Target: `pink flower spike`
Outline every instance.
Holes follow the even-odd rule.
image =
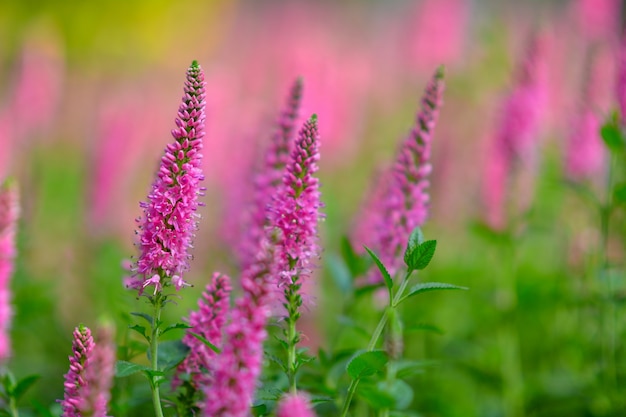
[[[298,77],[291,87],[285,106],[281,112],[276,124],[275,130],[264,156],[263,164],[258,172],[254,176],[254,186],[252,207],[248,217],[244,223],[247,236],[243,239],[240,249],[240,255],[243,270],[252,263],[260,248],[261,242],[265,236],[265,229],[268,225],[268,205],[281,186],[285,168],[288,164],[291,151],[293,147],[295,124],[298,117],[303,87],[302,79]]]
[[[86,368],[91,357],[95,346],[90,329],[82,325],[75,329],[73,335],[72,354],[69,358],[70,362],[69,372],[65,375],[64,394],[64,399],[60,401],[63,411],[63,417],[82,417],[82,413],[85,407],[86,399],[89,388],[87,383],[86,374]]]
[[[277,417],[315,417],[315,413],[313,411],[310,403],[308,397],[301,393],[295,394],[288,394],[282,397],[277,408]]]
[[[182,288],[182,276],[189,269],[190,253],[193,238],[198,226],[196,211],[199,205],[198,197],[204,194],[204,188],[199,185],[204,178],[201,167],[205,116],[205,89],[204,74],[197,62],[193,61],[187,72],[187,78],[184,89],[184,93],[175,123],[177,128],[171,131],[175,141],[167,146],[147,201],[139,204],[143,209],[143,215],[138,221],[139,248],[140,252],[132,279],[125,282],[129,288],[139,288],[139,294],[151,279],[157,274],[161,277],[160,287],[155,286],[155,293],[173,283],[177,289]],[[174,276],[178,276],[175,283],[171,282]]]
[[[183,337],[183,341],[190,349],[188,356],[178,367],[172,385],[175,389],[180,383],[180,374],[190,374],[191,382],[195,384],[196,389],[200,390],[211,384],[212,376],[207,373],[216,355],[216,353],[190,333],[194,333],[203,337],[218,347],[222,347],[222,333],[229,307],[229,298],[231,290],[230,277],[220,273],[214,273],[211,280],[198,302],[198,310],[190,312],[188,322],[191,327]]]
[[[401,254],[413,230],[419,226],[423,226],[428,216],[429,200],[429,178],[432,168],[430,161],[432,139],[442,101],[444,86],[444,69],[439,67],[424,91],[421,110],[417,116],[415,124],[408,137],[401,145],[387,181],[381,181],[381,186],[386,188],[381,206],[382,210],[375,222],[376,233],[373,245],[392,276],[396,273],[403,263]],[[371,280],[377,282],[383,280],[377,270]]]
[[[20,211],[18,189],[15,182],[8,180],[0,185],[0,364],[6,361],[10,355],[10,340],[8,335],[12,314],[12,309],[10,303],[11,296],[9,283],[14,269],[14,260],[16,256],[16,235],[17,223]]]
[[[272,204],[270,216],[270,228],[274,227],[279,233],[278,246],[279,266],[277,272],[279,276],[278,287],[287,287],[293,284],[296,279],[301,285],[303,280],[310,275],[311,261],[319,256],[319,248],[317,242],[317,228],[318,222],[322,216],[318,211],[322,206],[319,189],[319,180],[312,175],[318,171],[319,149],[319,135],[316,115],[313,115],[303,126],[299,133],[295,146],[283,177],[283,188]]]

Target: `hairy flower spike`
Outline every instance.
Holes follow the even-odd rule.
[[[382,205],[383,210],[376,223],[377,235],[374,242],[374,246],[380,254],[380,258],[387,267],[392,275],[396,273],[402,262],[401,254],[414,228],[423,225],[428,215],[429,196],[428,192],[429,178],[432,168],[430,161],[432,136],[442,102],[442,98],[444,87],[444,72],[442,66],[436,72],[426,88],[421,102],[422,107],[416,119],[416,123],[408,137],[401,145],[387,183],[381,184],[387,188]],[[377,274],[374,281],[378,281],[382,278]]]
[[[74,330],[72,348],[73,354],[69,357],[70,365],[68,373],[65,375],[64,394],[64,399],[60,401],[63,411],[63,417],[82,417],[82,413],[85,407],[86,397],[89,388],[86,376],[86,369],[92,356],[95,345],[90,329],[81,325]]]
[[[181,380],[177,377],[183,373],[189,374],[193,383],[198,388],[209,385],[212,378],[207,373],[210,368],[210,363],[215,357],[216,353],[189,332],[200,335],[216,346],[221,347],[222,333],[229,307],[229,298],[231,290],[230,277],[220,273],[214,273],[201,298],[198,302],[198,310],[189,314],[189,323],[191,327],[183,338],[183,342],[190,348],[189,354],[177,369],[177,376],[173,383],[174,388]]]
[[[315,414],[312,409],[311,405],[307,396],[299,392],[296,394],[288,394],[282,397],[277,408],[277,417],[315,417]]]
[[[317,241],[317,227],[318,221],[321,217],[319,210],[322,205],[320,201],[319,182],[317,178],[312,175],[318,171],[319,151],[319,136],[317,122],[317,116],[313,115],[304,125],[300,131],[296,144],[291,156],[290,164],[286,168],[283,179],[283,189],[276,197],[272,205],[270,216],[271,227],[276,228],[280,232],[279,247],[279,269],[281,276],[279,286],[287,286],[293,284],[296,277],[301,284],[303,279],[310,274],[309,264],[312,259],[318,256],[319,252]]]
[[[139,220],[139,242],[140,254],[135,266],[134,275],[127,282],[127,286],[138,289],[140,294],[147,285],[155,285],[155,293],[165,287],[174,284],[177,290],[186,284],[181,277],[188,269],[191,256],[189,252],[197,225],[198,216],[196,212],[199,205],[198,197],[202,195],[205,189],[199,185],[204,178],[201,167],[205,117],[205,89],[204,74],[197,62],[193,61],[187,72],[187,78],[182,99],[175,122],[177,127],[171,132],[175,141],[167,146],[147,201],[140,204],[144,212],[143,216]],[[161,280],[154,280],[155,275],[159,276]]]
[[[0,185],[0,364],[6,361],[10,355],[10,341],[8,333],[12,315],[12,309],[10,303],[11,296],[9,283],[13,272],[14,265],[14,261],[16,254],[16,246],[15,242],[17,225],[20,209],[19,202],[18,189],[16,183],[12,181],[6,181]]]
[[[62,417],[83,417],[87,416],[100,417],[107,417],[107,410],[114,373],[115,357],[115,349],[113,343],[113,329],[107,326],[100,328],[98,334],[98,345],[95,344],[90,329],[82,324],[74,330],[72,347],[73,355],[69,357],[70,363],[69,372],[65,375],[64,394],[64,399],[60,401],[63,411]]]

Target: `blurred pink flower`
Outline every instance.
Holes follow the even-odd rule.
[[[9,331],[12,314],[10,284],[10,280],[13,273],[16,254],[16,240],[17,224],[20,211],[18,189],[16,183],[10,180],[7,180],[0,184],[0,364],[4,363],[10,355],[11,350],[10,346]]]
[[[579,26],[587,37],[592,41],[606,41],[617,34],[620,14],[620,0],[577,0],[573,2],[575,14]]]
[[[516,70],[512,90],[504,99],[496,132],[490,142],[487,159],[484,167],[483,188],[482,193],[485,210],[485,219],[493,228],[503,228],[506,223],[507,190],[511,188],[510,181],[516,164],[522,164],[525,168],[520,178],[521,188],[516,191],[517,209],[521,212],[528,208],[532,192],[532,182],[539,144],[539,136],[547,101],[547,77],[545,40],[541,34],[535,33],[530,38],[523,56]]]
[[[229,321],[225,328],[222,353],[210,361],[210,371],[212,375],[212,383],[204,387],[205,401],[202,414],[207,417],[246,417],[250,415],[250,408],[253,400],[258,378],[260,376],[263,359],[263,343],[268,335],[265,329],[270,313],[269,305],[273,283],[270,274],[275,268],[274,246],[266,241],[262,246],[262,250],[258,252],[254,262],[241,274],[241,284],[244,294],[236,300],[235,305],[231,310]]]
[[[183,98],[175,121],[177,126],[172,132],[175,141],[167,146],[158,172],[147,201],[140,204],[144,211],[144,216],[139,221],[139,241],[140,253],[133,276],[126,280],[126,285],[139,290],[139,295],[147,285],[155,285],[155,290],[172,284],[174,277],[178,278],[176,283],[177,290],[185,284],[181,279],[184,272],[188,270],[191,256],[189,252],[197,225],[197,209],[199,205],[198,197],[203,194],[204,189],[199,184],[204,178],[201,168],[205,115],[205,90],[204,73],[195,60],[188,69]],[[153,281],[155,274],[162,278],[158,283]]]
[[[409,19],[405,21],[405,31],[403,38],[398,42],[406,52],[401,55],[409,57],[409,69],[427,71],[434,66],[443,64],[447,66],[456,63],[462,57],[468,28],[470,2],[466,0],[426,0],[421,2],[414,2],[414,7],[408,14]]]
[[[57,114],[59,103],[61,99],[64,71],[64,62],[60,46],[61,44],[57,36],[49,34],[40,34],[34,33],[30,34],[23,46],[18,75],[16,79],[10,100],[10,110],[14,126],[14,134],[21,140],[34,134],[44,134],[48,138],[52,123]]]
[[[282,184],[282,179],[293,147],[295,126],[298,116],[303,85],[301,79],[297,79],[291,87],[287,102],[277,121],[275,130],[260,167],[253,175],[254,187],[252,191],[253,200],[247,213],[249,217],[243,220],[244,228],[243,238],[239,238],[240,242],[240,263],[244,269],[253,262],[265,236],[265,229],[268,225],[268,206]]]
[[[301,392],[296,394],[287,394],[282,397],[278,404],[276,413],[277,417],[315,417],[315,414],[307,396]]]
[[[64,395],[64,399],[60,402],[63,409],[63,417],[82,417],[89,391],[86,375],[86,369],[90,364],[95,344],[90,329],[82,325],[75,329],[73,333],[72,354],[69,358],[70,363],[69,372],[65,374]]]
[[[601,74],[597,57],[593,56],[588,65],[586,78],[583,82],[583,89],[582,96],[579,101],[579,108],[572,124],[572,128],[568,138],[565,159],[565,168],[567,177],[575,182],[585,179],[592,179],[601,175],[605,159],[605,150],[603,142],[600,136],[601,121],[598,113],[599,107],[597,90]]]
[[[191,375],[191,380],[195,385],[197,389],[207,386],[211,383],[211,378],[208,374],[211,362],[216,356],[215,352],[191,334],[189,332],[200,335],[216,346],[222,348],[222,333],[229,308],[229,298],[231,290],[230,278],[220,273],[214,273],[210,282],[198,302],[198,310],[190,312],[188,320],[190,327],[183,338],[183,342],[190,348],[189,354],[177,369],[176,375],[172,383],[174,389],[180,384],[180,375],[185,373]]]
[[[622,36],[618,54],[618,57],[616,95],[622,122],[622,124],[626,124],[626,31]]]

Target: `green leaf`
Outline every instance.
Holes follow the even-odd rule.
[[[143,372],[146,376],[152,385],[156,387],[160,386],[162,383],[166,381],[165,374],[165,372],[160,370],[145,369]]]
[[[258,417],[264,416],[268,414],[267,406],[264,404],[260,404],[255,406],[251,407],[251,411],[253,416]]]
[[[187,329],[192,327],[190,325],[185,323],[180,322],[178,323],[172,324],[168,326],[162,331],[161,335],[164,334],[169,331],[177,329]]]
[[[416,227],[412,232],[409,238],[406,249],[405,248],[404,259],[405,263],[409,266],[412,257],[412,253],[416,250],[416,248],[424,242],[424,236],[422,231],[420,227]]]
[[[363,385],[359,391],[360,396],[375,409],[397,409],[401,410],[407,408],[411,403],[413,399],[413,390],[406,382],[397,379],[391,382],[385,381],[381,381],[374,385]]]
[[[172,341],[166,341],[159,343],[158,357],[159,369],[166,371],[172,369],[185,359],[190,349],[189,347],[180,340],[174,340]]]
[[[372,351],[368,351],[359,353],[352,358],[348,363],[346,369],[347,373],[354,379],[358,379],[367,376],[373,375],[383,370],[388,361],[388,356],[386,352],[382,350],[376,350]]]
[[[115,376],[119,378],[126,377],[141,371],[145,371],[150,369],[149,367],[125,361],[117,361],[115,367]]]
[[[446,283],[432,282],[423,283],[417,284],[410,289],[409,293],[400,299],[399,304],[408,298],[422,293],[430,291],[445,290],[468,290],[469,288]]]
[[[31,375],[24,378],[18,382],[14,389],[12,394],[15,399],[18,400],[24,395],[26,391],[36,383],[36,381],[40,379],[40,375]]]
[[[609,150],[613,152],[617,152],[622,150],[624,146],[624,140],[621,134],[619,127],[616,122],[610,121],[601,127],[601,136]]]
[[[200,341],[207,346],[216,353],[219,354],[221,353],[221,349],[216,346],[213,344],[207,339],[201,335],[193,332],[189,332],[187,333],[191,335]]]
[[[435,252],[437,243],[436,240],[429,240],[423,242],[417,246],[413,248],[413,250],[404,257],[408,259],[407,265],[410,270],[421,270],[425,268],[429,264],[433,257]]]
[[[153,317],[150,315],[146,313],[136,312],[130,312],[131,315],[144,318],[152,327],[153,324]]]
[[[393,282],[391,277],[389,273],[386,268],[374,252],[373,252],[366,246],[364,246],[366,250],[377,266],[381,273],[384,279],[385,284],[389,292],[390,301],[392,296],[391,290],[393,286]]]
[[[621,182],[623,183],[616,184],[613,190],[613,197],[617,205],[618,204],[622,204],[626,203],[626,183]]]
[[[134,330],[135,331],[145,338],[148,341],[150,341],[150,339],[148,335],[146,333],[146,328],[143,326],[141,326],[136,324],[134,325],[129,327],[130,330]]]

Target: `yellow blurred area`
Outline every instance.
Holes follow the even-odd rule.
[[[153,0],[91,2],[87,1],[14,1],[0,2],[0,54],[5,62],[17,54],[24,39],[39,36],[46,38],[58,37],[70,64],[96,65],[103,69],[113,67],[122,62],[130,60],[147,64],[175,62],[182,58],[184,62],[199,53],[205,55],[214,48],[222,30],[228,23],[237,5],[235,0],[215,0],[205,1],[185,0],[181,1]]]

